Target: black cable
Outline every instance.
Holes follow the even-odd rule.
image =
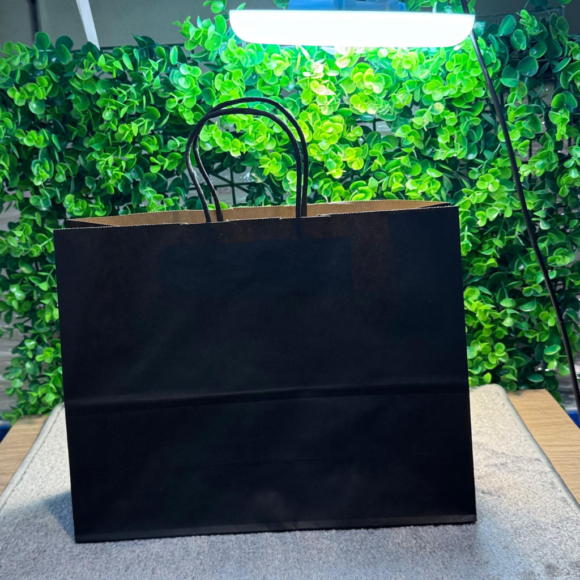
[[[185,153],[187,169],[200,198],[206,219],[209,224],[211,220],[207,204],[191,163],[191,153],[192,147],[196,150],[202,127],[208,120],[231,114],[242,114],[266,117],[278,124],[289,138],[293,148],[296,160],[297,170],[296,199],[296,217],[301,218],[302,182],[302,167],[301,152],[295,137],[287,126],[278,117],[271,113],[255,109],[241,108],[234,108],[211,111],[206,114],[197,124],[194,128],[188,140]],[[223,221],[223,217],[218,203],[216,206],[216,214],[219,221]],[[203,175],[207,175],[204,168]],[[208,178],[205,178],[207,183]]]
[[[29,0],[29,5],[32,24],[33,31],[35,36],[37,32],[41,31],[41,28],[38,7],[37,0]]]
[[[555,312],[565,351],[572,381],[573,391],[577,408],[580,413],[580,391],[574,363],[574,358],[569,338],[561,310],[542,254],[538,243],[536,230],[532,221],[522,185],[514,151],[502,107],[494,87],[473,30],[470,37],[496,112],[497,117],[505,138],[505,142],[511,167],[515,187],[520,203],[526,226],[527,231],[534,253],[542,274],[553,307]],[[469,14],[467,0],[461,0],[463,12]]]

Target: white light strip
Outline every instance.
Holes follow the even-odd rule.
[[[421,12],[393,12],[322,10],[232,10],[229,14],[232,28],[238,37],[245,41],[261,44],[316,46],[408,48],[422,48],[455,46],[467,38],[473,27],[475,19],[474,15]]]
[[[77,0],[77,4],[81,18],[87,41],[91,42],[100,48],[95,25],[91,9],[89,0]]]

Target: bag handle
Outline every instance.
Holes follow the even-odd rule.
[[[275,100],[265,97],[244,97],[223,102],[213,107],[210,111],[221,110],[227,107],[244,103],[257,102],[268,104],[274,107],[285,116],[295,130],[299,137],[301,146],[303,169],[302,198],[301,207],[301,215],[306,217],[307,213],[308,179],[309,175],[309,160],[306,140],[303,132],[300,126],[290,111]],[[215,203],[218,204],[217,197],[217,192],[209,180],[207,173],[204,177],[210,188]],[[194,151],[196,162],[202,173],[206,173],[200,157],[198,149]],[[194,139],[193,132],[189,139]]]
[[[197,123],[189,137],[186,148],[186,164],[191,179],[198,193],[205,214],[206,222],[211,222],[211,218],[207,204],[191,163],[191,151],[193,147],[197,164],[204,179],[211,191],[216,207],[217,221],[223,221],[223,216],[216,192],[203,165],[199,154],[198,143],[201,130],[206,123],[213,118],[231,114],[249,114],[255,116],[261,116],[271,119],[282,128],[289,138],[293,147],[297,165],[296,210],[296,217],[306,216],[307,210],[308,164],[308,155],[305,137],[300,127],[293,116],[281,105],[275,101],[261,97],[247,97],[225,102],[218,105],[212,109]],[[287,125],[271,113],[255,109],[238,108],[226,109],[233,104],[244,103],[253,101],[264,102],[272,105],[285,115],[298,133],[301,143],[301,151],[298,147],[297,141]],[[301,154],[304,161],[304,174],[303,172]]]

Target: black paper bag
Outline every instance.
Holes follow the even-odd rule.
[[[86,542],[201,534],[474,522],[476,518],[457,209],[445,203],[380,200],[368,202],[308,205],[306,218],[299,194],[296,207],[235,208],[221,212],[224,222],[204,222],[216,212],[182,211],[77,220],[55,233],[66,414],[76,541]]]

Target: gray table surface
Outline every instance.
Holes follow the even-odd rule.
[[[74,543],[64,413],[61,406],[50,416],[34,446],[0,498],[0,578],[14,580],[258,580],[450,580],[578,580],[580,576],[580,508],[537,445],[500,387],[491,385],[471,391],[474,457],[478,518],[477,524],[450,526],[417,526],[396,528],[203,536],[78,545]]]

